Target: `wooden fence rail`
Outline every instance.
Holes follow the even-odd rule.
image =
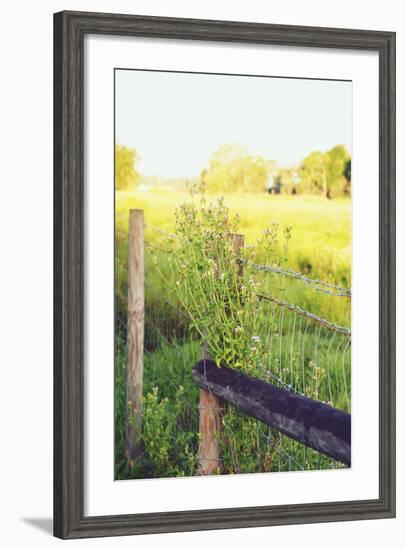
[[[218,367],[212,360],[200,360],[192,371],[194,381],[202,388],[237,408],[241,411],[263,422],[284,434],[330,457],[347,465],[351,465],[351,415],[320,402],[310,399],[225,367]]]

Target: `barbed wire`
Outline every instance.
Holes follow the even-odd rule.
[[[270,265],[261,265],[257,264],[253,267],[258,271],[270,272],[294,278],[302,282],[317,291],[330,295],[341,297],[346,297],[351,299],[352,293],[351,289],[306,276],[305,274],[287,268],[283,269],[279,267]],[[176,239],[179,237],[175,234],[149,224],[144,224],[144,227],[167,237]],[[169,251],[158,246],[146,240],[145,242],[148,247],[165,253],[169,253]],[[124,231],[117,230],[120,234],[125,235]]]
[[[144,227],[148,229],[152,230],[165,236],[172,238],[178,238],[177,235],[174,234],[160,228],[158,228],[152,225],[146,224],[144,224]]]
[[[351,291],[350,289],[322,281],[317,279],[313,279],[299,272],[293,270],[280,268],[275,266],[265,265],[254,265],[254,268],[259,271],[266,271],[295,278],[310,286],[316,290],[327,294],[351,298]]]
[[[300,315],[308,318],[332,331],[351,337],[351,331],[349,328],[340,326],[333,323],[295,305],[264,294],[257,294],[258,298],[261,300],[267,300],[296,313]]]

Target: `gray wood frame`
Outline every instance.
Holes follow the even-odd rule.
[[[260,526],[394,517],[395,513],[395,33],[375,31],[274,25],[249,23],[74,12],[61,12],[54,15],[54,535],[61,538],[73,538]],[[376,51],[379,55],[380,103],[380,185],[379,190],[380,212],[379,230],[380,264],[379,318],[380,326],[379,359],[379,498],[375,500],[321,503],[106,516],[102,517],[85,517],[83,511],[83,351],[85,343],[83,336],[83,40],[86,34],[118,35],[268,44]]]

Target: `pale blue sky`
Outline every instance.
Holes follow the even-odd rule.
[[[348,82],[221,75],[190,74],[125,70],[116,70],[116,142],[136,149],[140,159],[137,169],[144,175],[154,175],[164,177],[196,177],[208,163],[211,154],[224,144],[234,144],[244,147],[252,154],[275,160],[281,167],[298,163],[310,152],[316,150],[324,151],[338,144],[344,144],[351,153],[352,143],[352,84]]]

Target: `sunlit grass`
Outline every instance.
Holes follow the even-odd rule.
[[[291,268],[306,272],[334,283],[350,285],[351,279],[350,267],[351,263],[351,201],[347,199],[328,200],[322,197],[314,196],[269,195],[265,194],[231,194],[225,196],[225,203],[233,213],[239,213],[241,220],[240,226],[247,244],[254,244],[262,230],[274,221],[293,226],[289,255],[289,264]],[[133,208],[144,209],[145,219],[147,224],[170,231],[173,229],[173,214],[176,207],[190,198],[186,192],[151,191],[144,193],[116,192],[116,207],[119,227],[124,228],[129,210]],[[210,196],[215,200],[216,196]]]
[[[245,244],[255,244],[263,229],[275,221],[283,225],[292,225],[292,236],[289,246],[288,267],[322,280],[347,287],[351,287],[351,201],[347,199],[328,200],[322,197],[312,196],[270,195],[264,194],[231,194],[225,196],[225,204],[234,213],[238,213],[241,219],[240,230],[245,236]],[[129,210],[135,208],[144,210],[146,225],[173,232],[174,210],[183,202],[191,199],[185,192],[154,191],[140,193],[116,192],[117,227],[125,241]],[[284,298],[313,312],[324,316],[337,323],[350,326],[350,302],[346,299],[332,297],[310,289],[299,282],[285,278],[283,285],[285,289]],[[147,253],[147,277],[153,286],[165,293],[163,282],[150,270]],[[160,245],[164,236],[146,227],[146,241]],[[122,239],[118,239],[118,251],[117,258],[126,269],[126,244]],[[161,254],[160,263],[165,270],[165,255]],[[216,197],[212,195],[209,199],[215,201]],[[121,274],[126,276],[126,270]],[[264,274],[264,281],[268,275]]]

